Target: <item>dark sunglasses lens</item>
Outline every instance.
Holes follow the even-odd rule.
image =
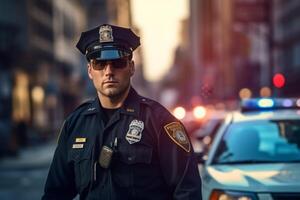
[[[112,61],[112,65],[113,67],[118,69],[125,68],[127,65],[127,60],[125,59],[120,59]]]
[[[92,63],[93,68],[96,70],[103,70],[104,69],[106,65],[106,61],[96,60],[95,59]]]
[[[127,65],[128,60],[124,59],[119,59],[117,60],[108,61],[106,60],[95,60],[91,61],[92,63],[93,69],[97,70],[101,70],[105,69],[105,68],[109,63],[113,68],[117,69],[121,69],[126,67]]]

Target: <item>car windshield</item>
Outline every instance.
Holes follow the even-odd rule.
[[[213,159],[213,164],[225,164],[229,163],[234,164],[264,163],[287,162],[300,162],[300,120],[272,120],[257,121],[234,123],[229,126],[220,143]]]

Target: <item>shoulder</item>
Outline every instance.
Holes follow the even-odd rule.
[[[140,99],[140,101],[142,105],[143,106],[156,110],[156,111],[159,110],[166,112],[169,112],[165,107],[158,102],[152,99],[144,97],[141,96]]]
[[[75,120],[85,111],[92,105],[95,100],[88,100],[81,103],[77,108],[76,107],[74,111],[67,116],[65,121],[68,123],[72,123]]]
[[[166,121],[172,121],[176,120],[174,116],[170,113],[170,111],[158,102],[152,99],[144,97],[141,97],[141,105],[146,111],[148,113],[150,112],[152,116],[153,116],[161,121],[161,122]]]
[[[79,105],[75,110],[66,117],[63,123],[59,132],[58,139],[58,141],[67,141],[70,135],[70,130],[72,130],[72,129],[81,115],[81,113],[87,109],[93,102],[93,100],[88,100]]]
[[[174,145],[174,144],[180,147],[189,153],[191,150],[191,145],[185,129],[184,125],[167,110],[164,106],[157,102],[151,99],[147,98],[142,98],[142,104],[143,104],[149,109],[146,109],[146,114],[147,116],[150,111],[150,117],[154,119],[153,127],[158,127],[158,131],[157,132],[159,140],[163,141],[165,145],[171,144]]]

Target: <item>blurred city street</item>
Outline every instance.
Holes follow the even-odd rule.
[[[54,142],[47,142],[49,143],[37,145],[33,147],[28,147],[21,150],[17,156],[2,158],[0,160],[0,200],[36,200],[40,199],[42,194],[45,181],[47,176],[48,170],[54,151],[56,143]]]
[[[289,184],[286,188],[269,185],[275,179],[281,180],[284,175],[291,175],[277,184],[294,179],[300,184],[299,170],[284,167],[285,164],[292,166],[300,160],[300,21],[300,0],[181,0],[175,1],[159,0],[0,0],[0,200],[37,200],[41,198],[60,129],[66,118],[82,103],[95,98],[99,95],[88,72],[91,64],[87,51],[80,52],[76,47],[83,31],[98,27],[97,34],[97,42],[101,41],[99,24],[109,24],[129,28],[140,37],[141,44],[130,57],[134,63],[134,74],[130,79],[131,86],[141,95],[159,102],[182,122],[191,140],[198,162],[201,175],[205,173],[202,186],[207,195],[203,200],[220,199],[238,199],[237,193],[241,199],[264,200],[294,199],[300,200],[300,186],[295,184],[293,189]],[[273,156],[280,153],[288,154],[274,159],[259,160],[262,162],[282,162],[282,166],[275,169],[269,164],[262,170],[271,171],[263,192],[259,182],[255,180],[252,188],[240,188],[240,182],[234,183],[236,187],[228,187],[226,181],[230,182],[236,171],[241,172],[240,168],[232,170],[239,161],[223,159],[220,154],[220,165],[228,164],[229,175],[225,177],[207,170],[208,162],[213,167],[217,165],[213,155],[224,151],[230,157],[230,152],[226,152],[227,128],[223,125],[229,121],[228,116],[237,111],[236,122],[263,116],[268,123],[274,123],[271,112],[264,113],[266,108],[270,111],[290,109],[290,113],[277,113],[282,119],[273,126],[262,127],[259,135],[265,142],[261,143],[260,148]],[[242,109],[241,102],[255,98],[256,114],[246,114]],[[273,198],[274,189],[280,188],[279,196]],[[247,173],[241,182],[248,184],[249,178]],[[230,139],[227,143],[240,144],[239,140]],[[257,128],[259,123],[254,120],[252,127]],[[284,194],[289,190],[292,195],[287,198]],[[290,160],[279,160],[294,155]],[[219,186],[224,181],[224,192]],[[258,171],[260,163],[252,169]],[[110,57],[106,64],[115,60]],[[268,197],[264,196],[267,191],[271,192]],[[247,164],[252,165],[252,156]],[[270,104],[264,104],[265,98]],[[253,138],[246,142],[251,144]],[[276,98],[281,103],[277,105]]]

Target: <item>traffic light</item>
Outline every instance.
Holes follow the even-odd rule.
[[[276,88],[280,88],[284,87],[285,83],[285,79],[284,75],[280,73],[276,73],[273,77],[273,84]]]

